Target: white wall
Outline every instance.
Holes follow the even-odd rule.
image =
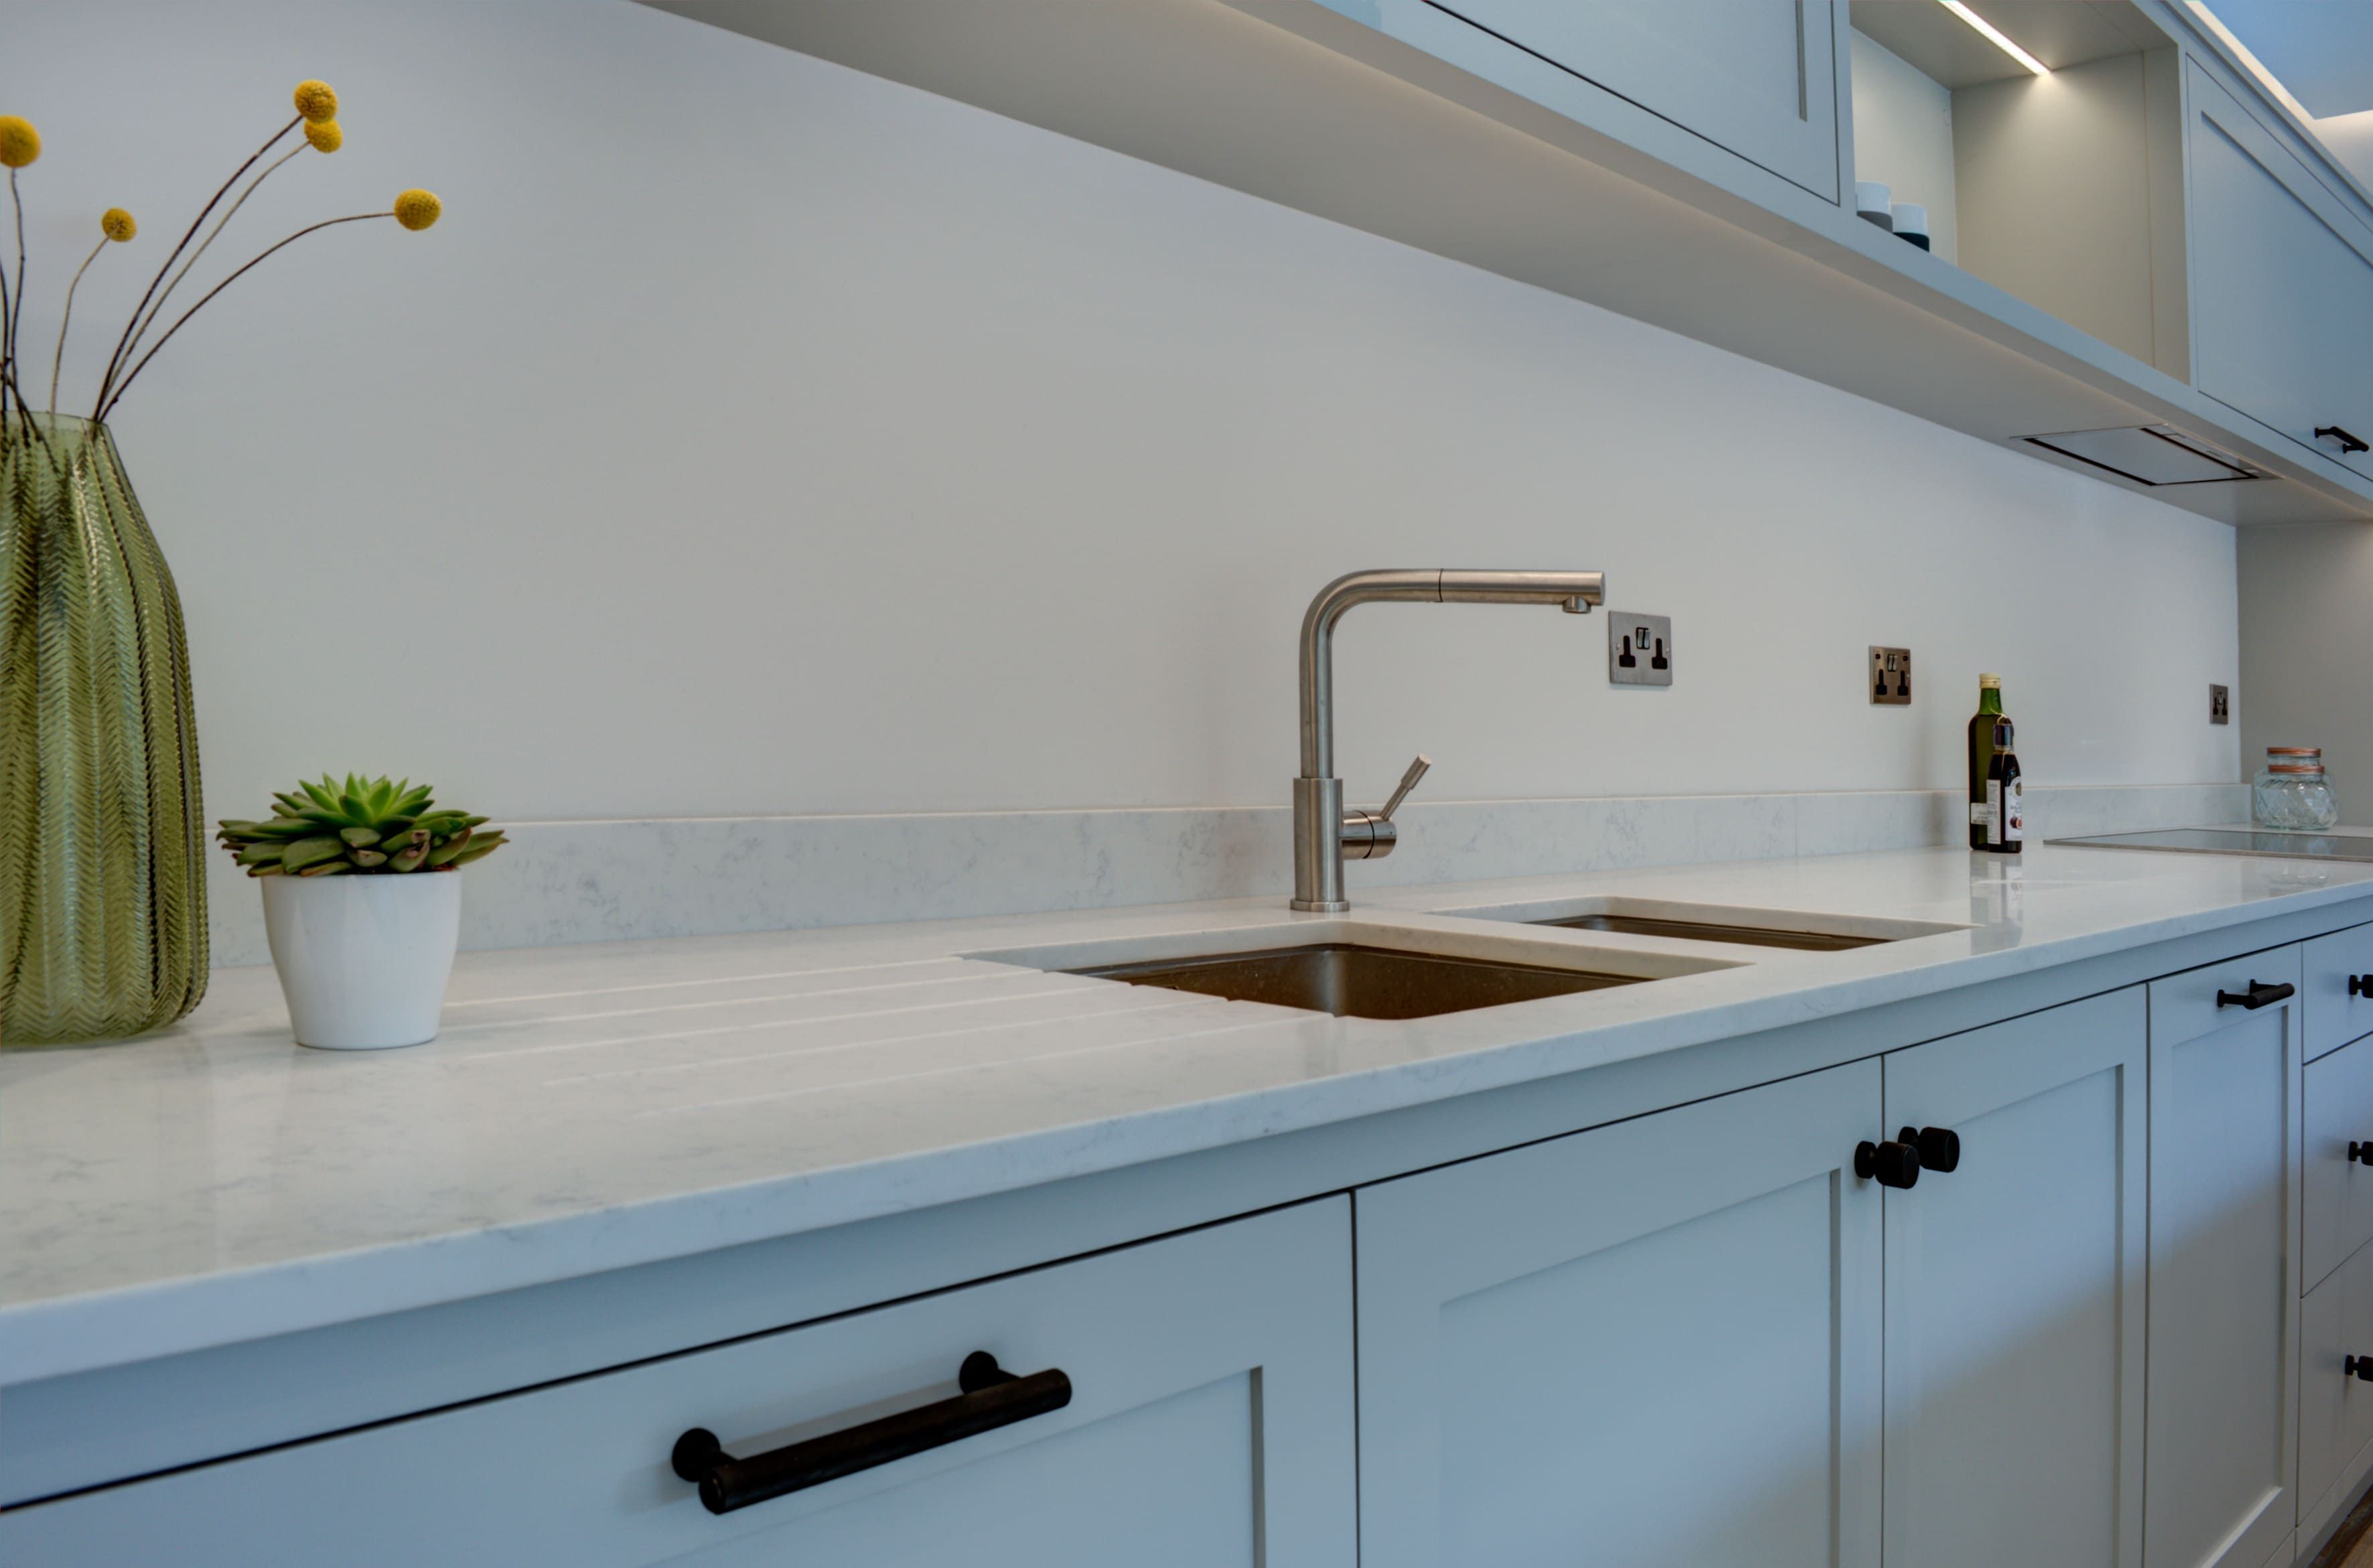
[[[1855,179],[1889,183],[1894,200],[1924,205],[1929,210],[1932,252],[1951,262],[1958,258],[1951,91],[1858,30],[1850,31]]]
[[[1547,612],[1387,606],[1355,614],[1340,636],[1342,758],[1356,794],[1380,790],[1423,747],[1436,798],[1952,786],[1978,671],[2003,672],[2030,778],[2043,784],[2213,781],[2235,776],[2234,732],[2203,723],[2204,685],[2235,672],[2234,535],[2225,528],[1593,308],[941,99],[623,3],[167,6],[0,0],[0,107],[37,122],[50,150],[24,178],[37,323],[109,203],[140,215],[141,240],[95,266],[77,315],[111,325],[202,193],[285,112],[291,83],[318,74],[342,91],[347,151],[286,169],[239,220],[249,243],[424,183],[448,204],[435,231],[350,225],[278,257],[187,331],[119,412],[120,439],[189,606],[211,810],[247,813],[302,770],[385,767],[505,817],[1281,802],[1294,766],[1292,634],[1308,596],[1339,570],[1379,564],[1603,568],[1616,604],[1675,615],[1680,682],[1666,694],[1608,689],[1601,624]],[[1860,670],[1872,641],[1911,643],[1925,689],[1910,710],[1867,707]],[[68,380],[87,388],[101,333],[85,331]]]
[[[2250,700],[2239,711],[2244,767],[2253,773],[2268,745],[2321,746],[2345,824],[2373,823],[2373,620],[2364,610],[2373,600],[2373,527],[2341,525],[2332,527],[2253,530],[2240,537],[2241,673]]]

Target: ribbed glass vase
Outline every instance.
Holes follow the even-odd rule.
[[[0,1046],[97,1039],[135,1035],[181,1018],[203,998],[208,976],[203,825],[197,747],[184,626],[177,591],[104,425],[11,412],[0,430]]]

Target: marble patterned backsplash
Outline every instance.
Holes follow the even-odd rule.
[[[466,872],[462,946],[491,949],[1283,895],[1290,889],[1290,813],[1280,806],[527,822],[506,825],[513,844]],[[1351,889],[1498,877],[1912,848],[1960,841],[1963,799],[1950,790],[1409,802],[1399,814],[1400,846],[1391,860],[1349,867]],[[2030,837],[2239,821],[2248,815],[2248,786],[2034,787],[2026,794]],[[269,962],[259,898],[248,881],[216,855],[210,889],[213,963],[227,967]]]

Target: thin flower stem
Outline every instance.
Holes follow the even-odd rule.
[[[133,331],[173,263],[180,257],[206,218],[237,181],[289,131],[304,122],[301,113],[281,127],[227,180],[194,219],[173,251],[169,253],[137,304],[107,365],[94,408],[94,420],[109,400],[109,392],[128,353]]]
[[[47,410],[52,419],[55,417],[57,398],[64,348],[70,324],[72,302],[82,276],[98,255],[111,241],[107,235],[104,234],[75,274],[65,297],[56,348],[53,354],[53,380]]]
[[[135,328],[125,356],[138,353],[143,339],[153,326],[173,291],[204,254],[243,204],[270,174],[286,163],[310,149],[310,143],[292,149],[260,172],[225,212],[149,307],[146,316]]]
[[[144,369],[188,321],[228,287],[273,254],[310,234],[342,224],[392,217],[392,212],[383,211],[346,216],[319,222],[298,230],[263,252],[218,283],[187,310],[183,312],[148,351],[141,357],[94,415],[94,422],[101,422]]]
[[[16,296],[0,326],[0,364],[11,367],[10,386],[14,386],[13,368],[16,357],[16,341],[25,297],[26,253],[21,198],[18,190],[16,167],[9,170],[9,192],[14,211],[17,251]],[[21,401],[21,389],[18,389],[17,394]]]

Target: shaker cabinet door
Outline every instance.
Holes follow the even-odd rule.
[[[1841,195],[1837,89],[1841,0],[1690,0],[1686,4],[1615,0],[1319,0],[1320,4],[1571,121],[1632,144],[1654,141],[1642,131],[1662,122],[1834,203]]]
[[[1945,1168],[1924,1168],[1912,1188],[1886,1192],[1886,1560],[1938,1568],[2138,1568],[2142,1561],[2147,1055],[2145,992],[2137,987],[1890,1054],[1884,1061],[1888,1128],[1926,1129]]]
[[[2296,1524],[2297,1348],[2299,1342],[2301,1124],[2299,948],[2291,945],[2151,982],[2150,989],[2150,1177],[2145,1555],[2146,1568],[2260,1568]]]
[[[1852,1170],[1856,1142],[1878,1137],[1879,1066],[1867,1060],[1360,1189],[1356,1195],[1362,1567],[1667,1568],[1676,1563],[1751,1563],[1759,1568],[1875,1568],[1878,1556],[1879,1191]]]
[[[1355,1568],[1350,1202],[1336,1198],[560,1385],[0,1514],[0,1561],[14,1568],[170,1563],[178,1568],[566,1564],[578,1568],[677,1562],[706,1568],[1087,1568],[1282,1564]],[[1016,1404],[1023,1419],[961,1433],[937,1424],[938,1442],[727,1513],[712,1514],[671,1464],[681,1433],[703,1427],[739,1458],[857,1429],[959,1395],[957,1369],[976,1350],[1041,1389],[1062,1373],[1068,1402]]]
[[[2373,444],[2373,361],[2365,351],[2373,331],[2373,235],[2227,91],[2195,64],[2189,67],[2194,377],[2201,391],[2313,451],[2373,475],[2373,452],[2344,451],[2335,429]]]

